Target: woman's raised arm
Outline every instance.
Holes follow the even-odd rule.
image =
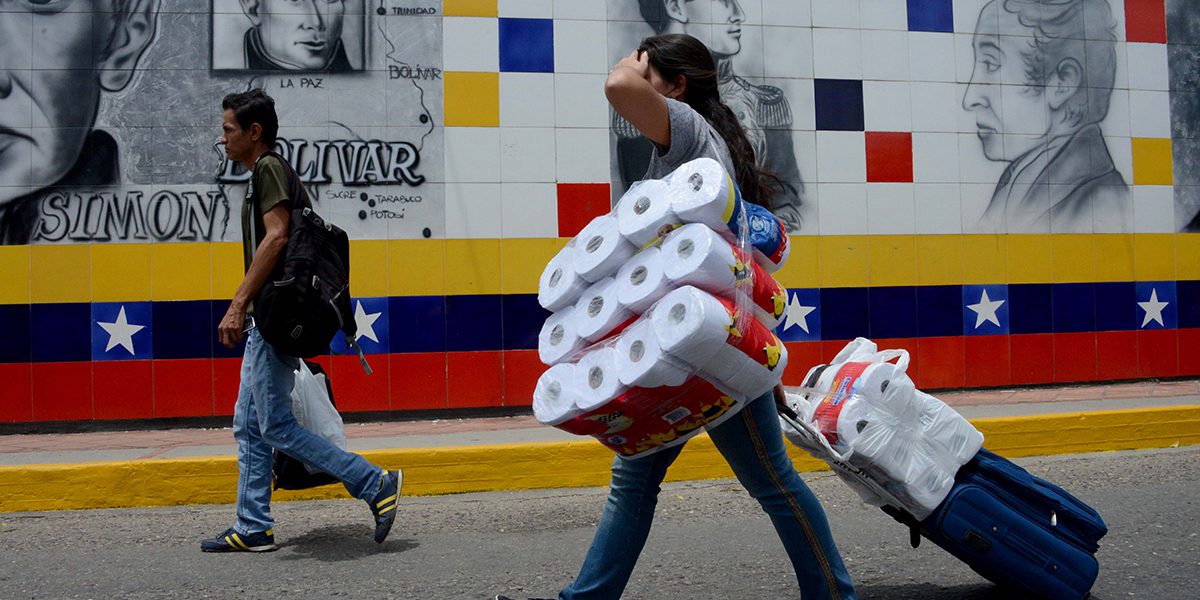
[[[671,143],[669,114],[665,98],[655,89],[650,80],[650,65],[648,55],[636,51],[620,60],[610,73],[605,84],[606,97],[617,113],[628,121],[646,137],[662,148],[669,148]]]

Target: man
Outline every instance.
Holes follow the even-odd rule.
[[[1115,74],[1115,36],[1111,28],[1114,20],[1107,0],[995,0],[982,9],[973,39],[975,66],[962,103],[965,109],[974,113],[984,154],[989,160],[1008,162],[979,226],[1011,233],[1042,232],[1085,232],[1126,229],[1133,212],[1127,183],[1114,166],[1099,125],[1107,115]]]
[[[154,38],[159,0],[76,0],[72,2],[35,3],[31,2],[4,3],[0,11],[0,244],[27,244],[36,225],[42,191],[52,186],[97,186],[119,183],[118,145],[108,133],[93,129],[102,92],[120,92],[130,83],[141,56]]]
[[[791,134],[792,116],[789,104],[781,89],[768,85],[755,85],[738,76],[733,70],[733,57],[741,51],[741,25],[745,19],[745,14],[738,0],[638,0],[642,17],[656,33],[687,33],[701,40],[713,54],[718,66],[721,97],[737,116],[754,148],[758,164],[778,177],[775,196],[772,201],[774,214],[782,219],[790,232],[798,232],[802,225],[801,209],[804,186],[795,157]],[[645,176],[652,145],[627,122],[614,113],[613,126],[617,136],[618,167],[625,186]]]
[[[243,10],[253,25],[244,35],[245,68],[251,70],[276,70],[341,72],[355,70],[349,61],[341,39],[345,9],[344,0],[240,0]]]
[[[382,469],[300,426],[293,415],[291,395],[298,358],[280,354],[265,341],[254,326],[252,300],[267,281],[278,277],[288,238],[291,208],[312,205],[296,173],[271,151],[276,141],[278,122],[273,100],[260,89],[227,95],[223,100],[222,139],[228,158],[239,163],[252,173],[242,213],[243,244],[246,273],[217,329],[220,342],[231,348],[246,339],[239,392],[232,426],[238,446],[237,524],[220,535],[202,542],[203,552],[275,550],[270,504],[273,447],[338,478],[352,495],[368,502],[375,520],[375,541],[382,544],[395,520],[403,473]]]

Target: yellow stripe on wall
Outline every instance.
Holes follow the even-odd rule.
[[[30,246],[0,246],[0,303],[7,304],[26,304],[30,303],[31,283],[31,255]]]

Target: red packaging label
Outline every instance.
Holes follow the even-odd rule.
[[[831,444],[837,444],[839,440],[837,432],[837,426],[840,414],[852,392],[855,383],[872,363],[866,362],[850,362],[844,364],[839,370],[828,393],[815,408],[813,417],[819,429]]]

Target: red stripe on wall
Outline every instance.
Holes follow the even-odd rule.
[[[89,420],[93,418],[91,362],[74,362],[70,363],[32,363],[32,416],[34,421],[58,421]]]
[[[154,393],[154,405],[153,416],[157,418],[200,416],[213,416],[213,405],[214,383],[212,359],[162,359],[153,361]]]
[[[540,361],[537,350],[511,350],[503,353],[504,382],[503,389],[503,406],[514,407],[531,406],[533,393],[538,379],[547,367]]]
[[[1008,385],[1011,380],[1010,336],[1002,335],[988,335],[984,336],[968,336],[964,338],[964,386],[969,387],[990,387]]]
[[[1097,347],[1097,377],[1110,380],[1133,379],[1138,376],[1138,331],[1105,331],[1096,333]]]
[[[1095,332],[1083,332],[1081,333],[1062,333],[1054,334],[1054,382],[1075,382],[1095,380],[1097,369],[1097,345]]]
[[[1191,376],[1200,375],[1200,329],[1179,329],[1178,334],[1179,364],[1179,376]]]
[[[1138,331],[1139,377],[1173,377],[1179,375],[1178,335],[1177,330],[1169,329],[1143,330]]]
[[[94,418],[99,420],[104,419],[142,419],[151,417],[153,408],[153,363],[147,360],[121,361],[97,362],[92,364]]]
[[[390,363],[384,355],[367,356],[374,373],[368,376],[362,367],[357,355],[335,355],[331,357],[331,368],[328,372],[333,384],[334,396],[339,411],[351,412],[358,411],[385,411],[391,408],[389,395]]]
[[[31,363],[2,363],[0,367],[0,381],[5,382],[0,387],[0,422],[28,422],[33,420],[32,387],[32,372]]]
[[[479,352],[453,352],[447,354],[448,388],[448,408],[502,407],[503,356],[501,351],[481,351]]]
[[[213,387],[214,391],[213,404],[213,411],[215,416],[232,416],[236,402],[240,385],[240,373],[242,360],[238,358],[222,358],[213,360]]]
[[[391,376],[391,408],[396,410],[443,409],[448,407],[448,388],[447,353],[421,353],[393,354],[388,357]]]

